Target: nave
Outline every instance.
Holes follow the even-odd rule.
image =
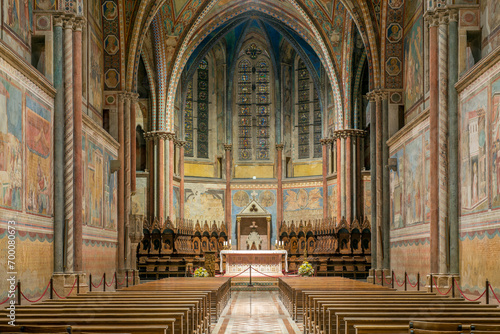
[[[273,291],[237,291],[232,293],[232,299],[221,315],[214,329],[213,334],[227,334],[234,333],[247,334],[251,333],[270,334],[298,334],[302,333],[297,324],[293,321],[285,307],[281,302],[277,293]]]

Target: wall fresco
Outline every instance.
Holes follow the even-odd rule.
[[[34,98],[26,95],[26,133],[27,155],[27,166],[26,209],[29,212],[40,214],[51,215],[52,211],[52,191],[51,178],[52,174],[51,161],[52,134],[51,123],[52,116],[50,110]]]
[[[15,85],[9,81],[0,72],[0,119],[5,121],[0,122],[0,182],[2,187],[0,190],[0,206],[11,209],[18,210],[22,210],[23,160],[23,139],[22,108],[23,98],[21,90]]]
[[[95,109],[100,115],[102,106],[102,94],[104,87],[102,75],[103,71],[103,44],[101,39],[96,33],[91,25],[88,26],[89,36],[89,70],[88,74],[89,78],[88,80],[89,84],[89,102]]]
[[[315,219],[323,218],[323,189],[319,187],[315,188],[289,189],[283,189],[283,195],[284,211],[283,216],[285,220]]]
[[[6,27],[7,27],[13,32],[27,45],[29,44],[30,40],[30,34],[32,26],[32,0],[6,0],[2,1],[3,5],[3,21]]]
[[[404,40],[404,57],[405,61],[404,78],[405,95],[404,104],[407,111],[411,110],[415,105],[423,96],[424,59],[423,58],[423,20],[420,16],[409,30]]]
[[[110,173],[110,168],[111,160],[117,160],[117,155],[105,151],[104,158],[105,163],[104,168],[104,175],[107,179],[107,182],[105,184],[105,194],[104,192],[105,199],[104,222],[104,228],[112,230],[116,230],[117,226],[117,193],[118,187],[117,183],[118,177],[117,172],[113,173]]]
[[[400,228],[404,226],[404,214],[403,210],[404,190],[404,160],[403,158],[405,150],[401,149],[390,157],[397,160],[396,168],[390,170],[390,210],[391,228]]]
[[[461,205],[463,214],[468,213],[481,211],[487,208],[488,204],[487,199],[487,165],[486,120],[488,108],[488,89],[485,87],[472,94],[467,100],[463,102],[461,110],[461,126],[460,157],[461,177]]]
[[[207,188],[205,185],[192,183],[192,184],[185,183],[185,193],[184,218],[196,221],[223,221],[225,216],[224,205],[224,190]]]
[[[87,166],[85,176],[85,188],[85,216],[84,220],[88,226],[103,227],[103,210],[104,188],[103,184],[104,180],[104,162],[103,149],[88,138],[87,140],[86,147]]]

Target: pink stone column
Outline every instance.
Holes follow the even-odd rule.
[[[130,121],[130,132],[131,154],[131,191],[134,195],[136,191],[136,106],[138,94],[131,94],[131,98]]]
[[[164,192],[165,180],[164,178],[165,174],[165,147],[166,135],[161,133],[158,138],[158,162],[157,166],[158,170],[158,187],[157,185],[158,192],[157,196],[158,200],[158,209],[157,218],[163,223],[165,219],[165,196]]]
[[[363,186],[363,182],[361,170],[363,166],[363,157],[361,153],[362,151],[362,134],[361,134],[355,138],[356,156],[356,162],[357,160],[356,166],[357,168],[355,172],[356,174],[356,192],[354,196],[356,196],[356,211],[355,216],[359,217],[359,219],[364,220],[364,209]]]
[[[340,224],[340,223],[342,219],[342,186],[343,186],[341,181],[342,177],[342,172],[341,151],[342,153],[341,146],[341,138],[337,136],[336,140],[337,150],[336,154],[337,164],[337,204],[336,202],[337,208],[337,220],[336,224]]]
[[[179,164],[180,186],[180,218],[184,220],[184,214],[185,188],[184,181],[185,183],[184,176],[184,146],[186,142],[185,141],[181,141],[180,143],[179,141]]]
[[[232,231],[231,208],[231,162],[232,144],[225,144],[224,147],[225,151],[226,173],[226,181],[225,204],[225,220],[227,225],[228,233],[228,238],[232,239]]]
[[[168,211],[170,219],[172,219],[174,215],[173,198],[173,189],[174,183],[173,185],[174,171],[174,156],[175,148],[174,144],[175,138],[175,134],[173,133],[169,133],[168,136],[168,142],[169,148],[168,152],[169,156],[169,168],[168,173],[169,181],[168,179],[169,203],[169,209]]]
[[[73,272],[74,266],[74,142],[74,133],[73,98],[73,41],[73,30],[74,18],[66,16],[64,18],[64,111],[65,115],[64,142],[64,216],[66,227],[66,255],[65,272]]]
[[[352,222],[352,165],[352,149],[351,136],[348,134],[345,141],[346,163],[345,172],[346,170],[346,180],[345,184],[346,194],[346,219],[349,224],[353,223]]]
[[[153,133],[148,133],[147,140],[148,138],[148,152],[149,152],[148,156],[149,160],[148,162],[149,166],[148,185],[148,214],[150,218],[154,217],[156,213],[155,212],[155,137]]]
[[[328,187],[327,183],[328,167],[328,148],[329,140],[327,139],[321,139],[320,141],[322,145],[322,159],[323,163],[322,168],[323,190],[323,218],[325,222],[328,217]]]
[[[283,173],[282,168],[282,155],[284,144],[276,144],[276,149],[277,169],[276,173],[277,177],[277,232],[277,238],[278,236],[280,227],[278,224],[281,224],[283,220],[283,198],[282,177]]]
[[[118,171],[118,197],[117,210],[118,222],[117,227],[118,241],[117,245],[118,249],[118,270],[121,271],[124,269],[125,252],[124,238],[125,234],[124,230],[125,222],[125,204],[124,206],[125,199],[124,156],[124,149],[125,145],[124,134],[124,96],[120,93],[118,96],[118,143],[119,141],[118,159],[121,165]]]
[[[429,118],[430,126],[430,182],[429,186],[430,214],[430,269],[430,273],[435,274],[439,273],[439,176],[438,172],[439,168],[439,70],[438,63],[439,57],[438,50],[438,29],[439,21],[437,17],[428,17],[429,23],[429,75],[430,95],[429,99],[430,107],[430,114]]]
[[[82,146],[83,130],[82,107],[83,100],[82,97],[82,28],[84,21],[83,17],[78,17],[75,21],[73,36],[73,75],[74,127],[74,193],[74,272],[83,272],[82,250],[83,244],[83,191],[83,167]]]
[[[382,230],[383,222],[383,198],[382,194],[383,184],[383,169],[382,146],[383,145],[382,138],[382,133],[383,129],[382,122],[382,96],[379,91],[376,95],[376,121],[375,119],[376,127],[376,173],[376,210],[377,220],[376,222],[377,230],[371,233],[377,233],[377,269],[381,269],[383,266],[383,261],[384,257],[383,250]]]

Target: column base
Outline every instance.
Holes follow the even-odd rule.
[[[62,297],[71,296],[76,296],[78,292],[81,294],[87,293],[89,290],[86,273],[54,273],[52,277],[53,281],[53,287],[57,294]],[[79,288],[77,285],[77,275],[79,278]],[[59,298],[54,292],[54,300]]]
[[[436,288],[436,285],[442,294],[443,293],[449,292],[447,295],[451,296],[454,289],[450,289],[455,279],[459,286],[460,284],[460,278],[459,274],[433,274],[431,282],[431,276],[430,274],[426,276],[426,285],[425,287],[428,293],[432,291],[439,294]],[[432,288],[431,286],[432,283]]]
[[[369,275],[366,282],[379,285],[389,285],[386,283],[390,282],[391,276],[391,271],[388,269],[370,269],[369,271]],[[383,282],[383,278],[385,278],[386,282],[384,280]]]
[[[118,290],[122,289],[127,287],[127,272],[128,274],[128,285],[129,287],[133,286],[135,281],[135,285],[140,284],[139,272],[137,270],[127,269],[129,270],[117,271],[117,272]],[[113,285],[113,289],[114,291],[114,287]]]

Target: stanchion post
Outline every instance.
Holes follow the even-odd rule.
[[[126,287],[130,286],[129,285],[129,281],[128,270],[126,270]]]
[[[486,281],[486,304],[489,304],[489,282],[487,278]]]
[[[50,288],[49,299],[53,299],[53,280],[51,277],[50,282]]]
[[[105,293],[106,289],[106,274],[104,271],[103,278],[103,290]]]
[[[92,292],[92,274],[89,274],[89,292]]]
[[[21,303],[21,284],[20,279],[17,284],[17,289],[18,293],[17,295],[18,299],[18,303],[17,303],[20,307]]]
[[[417,291],[420,291],[420,274],[418,271],[417,276]]]
[[[118,281],[116,272],[116,270],[114,274],[115,282],[115,291],[119,290],[118,289]]]
[[[77,294],[81,293],[80,292],[80,277],[78,273],[76,277],[77,281]]]
[[[392,278],[391,281],[393,290],[395,286],[394,283],[395,279],[394,270],[392,270]]]
[[[133,278],[133,286],[137,285],[136,284],[135,277],[135,270],[132,270]]]
[[[452,297],[455,298],[455,281],[456,283],[454,276],[452,279]]]
[[[434,275],[430,274],[430,291],[432,294],[433,290],[433,276]]]
[[[407,291],[407,276],[408,278],[407,273],[405,270],[404,277],[404,282],[405,280],[404,287],[405,291]]]
[[[252,280],[252,269],[251,264],[249,268],[250,272],[250,279],[248,287],[253,287]]]
[[[382,269],[381,274],[381,286],[384,286],[384,272]]]

